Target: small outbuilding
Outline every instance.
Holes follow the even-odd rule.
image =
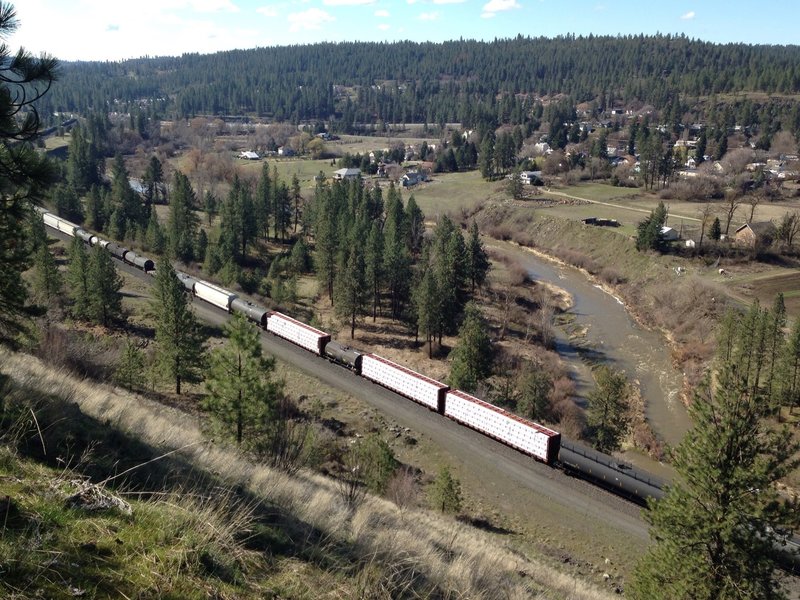
[[[673,228],[666,226],[662,226],[661,231],[662,238],[666,241],[677,241],[680,237],[679,233]]]
[[[757,246],[767,246],[771,244],[775,237],[777,231],[775,225],[769,220],[764,222],[753,222],[745,224],[736,229],[733,238],[735,243],[741,246],[753,248]]]

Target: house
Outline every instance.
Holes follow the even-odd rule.
[[[770,221],[763,222],[747,223],[734,230],[734,243],[741,246],[753,248],[757,246],[767,246],[771,244],[775,237],[776,233],[776,226]]]
[[[426,174],[424,172],[416,171],[410,171],[403,175],[402,180],[402,187],[411,187],[419,183],[427,180]]]
[[[525,185],[542,185],[542,171],[521,171],[520,174],[520,181]]]
[[[255,152],[251,151],[242,151],[238,156],[239,159],[248,160],[259,160],[260,156]]]
[[[697,163],[694,157],[689,157],[685,164],[686,168],[690,169],[694,169],[697,167]]]
[[[535,154],[549,154],[553,152],[550,146],[547,142],[541,142],[534,144],[533,149]]]
[[[295,151],[290,147],[286,146],[280,146],[277,151],[279,156],[289,157],[295,155]]]
[[[661,235],[664,241],[673,241],[678,240],[680,236],[678,232],[673,228],[666,226],[662,226],[661,231]]]
[[[356,168],[343,168],[334,172],[333,178],[337,181],[343,181],[356,179],[361,177],[361,173],[360,169]]]

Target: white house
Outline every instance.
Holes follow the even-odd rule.
[[[334,172],[333,178],[337,181],[343,181],[356,179],[361,176],[361,171],[357,168],[343,168]]]
[[[534,185],[541,184],[542,180],[542,171],[521,171],[520,174],[520,180],[523,184],[528,185]]]
[[[258,160],[261,158],[260,157],[256,152],[252,151],[242,151],[238,156],[238,158],[246,160]]]
[[[411,187],[419,183],[427,180],[426,174],[424,172],[414,171],[410,171],[403,175],[402,180],[402,187]]]

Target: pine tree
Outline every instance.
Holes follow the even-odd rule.
[[[164,233],[159,222],[156,210],[151,210],[147,228],[145,232],[145,249],[160,255],[164,253],[166,249],[166,241]]]
[[[467,268],[466,247],[462,234],[448,217],[444,216],[440,219],[434,232],[434,240],[431,254],[437,281],[437,286],[441,295],[442,313],[441,325],[438,334],[440,344],[444,334],[454,333],[458,325],[458,321],[466,301]]]
[[[130,391],[133,391],[140,387],[140,382],[144,381],[145,367],[145,359],[142,351],[132,339],[128,338],[126,342],[124,349],[118,360],[114,374],[115,381]]]
[[[188,178],[181,171],[176,171],[174,175],[169,207],[169,215],[166,230],[166,237],[168,241],[169,256],[187,263],[194,259],[194,251],[198,226],[197,219],[194,214],[193,208],[196,202],[194,191]]]
[[[210,364],[206,381],[208,395],[203,406],[211,413],[215,420],[229,435],[233,435],[238,446],[252,445],[269,433],[277,402],[283,391],[283,383],[271,380],[275,367],[275,359],[263,357],[258,328],[237,312],[229,321],[225,329],[228,340],[225,346],[211,352],[209,359]]]
[[[629,409],[628,404],[629,386],[625,375],[603,364],[594,372],[595,382],[595,387],[589,395],[587,418],[591,436],[597,449],[603,452],[608,452],[618,449],[629,422]]]
[[[461,486],[459,480],[454,477],[450,472],[449,468],[445,466],[440,469],[432,485],[429,493],[429,497],[432,507],[439,510],[443,513],[458,513],[461,509],[462,503]]]
[[[390,446],[376,434],[370,434],[358,446],[358,461],[362,481],[367,488],[374,493],[383,495],[386,491],[389,481],[399,465]]]
[[[663,202],[659,202],[658,207],[652,211],[649,216],[638,224],[637,229],[637,237],[636,244],[637,250],[642,251],[648,250],[663,251],[666,244],[661,230],[666,221],[667,214],[667,210]]]
[[[294,243],[289,259],[290,268],[294,275],[301,275],[308,272],[310,270],[311,260],[307,244],[302,237]]]
[[[523,375],[520,386],[520,393],[517,402],[517,413],[526,418],[534,420],[545,421],[551,419],[550,399],[549,395],[553,388],[552,381],[545,372],[531,365]]]
[[[471,292],[474,294],[476,287],[480,287],[485,282],[490,266],[489,257],[480,238],[480,235],[477,224],[474,220],[469,230],[469,236],[466,246],[466,265],[467,275],[471,284]]]
[[[0,49],[0,342],[14,344],[19,341],[19,336],[29,332],[30,311],[26,306],[27,292],[22,273],[28,268],[32,247],[28,240],[29,231],[26,225],[30,209],[30,202],[43,199],[45,186],[54,179],[53,169],[47,159],[38,154],[32,143],[38,134],[40,125],[37,111],[30,109],[49,89],[55,77],[57,61],[45,55],[38,58],[23,50],[13,53],[5,42]],[[0,4],[0,36],[6,41],[19,26],[13,6],[4,2]]]
[[[795,319],[794,323],[784,346],[778,369],[777,394],[780,403],[789,407],[792,411],[800,405],[800,319]]]
[[[46,305],[59,304],[63,288],[63,279],[52,254],[46,243],[39,243],[34,255],[34,271],[33,284],[34,292],[38,298],[44,301]]]
[[[106,218],[103,212],[103,201],[101,195],[101,188],[95,185],[91,187],[86,198],[86,207],[85,211],[86,217],[86,227],[98,231],[103,231],[106,223]]]
[[[493,134],[487,134],[482,141],[478,159],[479,167],[481,174],[484,179],[492,179],[494,176],[494,171],[495,159],[494,155],[495,151],[495,144]]]
[[[764,384],[765,396],[775,412],[780,413],[780,398],[777,392],[778,388],[776,381],[780,367],[781,358],[783,354],[786,341],[784,331],[786,324],[786,312],[783,293],[778,293],[775,298],[771,311],[765,315],[765,353],[766,367],[764,371],[765,377]]]
[[[421,250],[425,231],[425,214],[421,211],[412,193],[409,198],[405,210],[405,220],[407,224],[408,240],[408,248],[413,255],[417,257]]]
[[[320,286],[326,291],[330,301],[334,302],[334,284],[336,276],[336,255],[339,244],[337,242],[337,214],[330,198],[329,189],[318,186],[315,199],[316,210],[314,230],[315,249],[314,254],[314,266]]]
[[[337,316],[350,326],[351,339],[353,339],[357,320],[364,314],[368,300],[367,288],[365,284],[365,269],[363,253],[355,239],[351,239],[351,245],[350,250],[347,254],[346,262],[341,266],[334,285],[335,311]]]
[[[148,218],[154,204],[159,204],[161,199],[161,188],[163,181],[163,167],[161,162],[156,155],[151,156],[143,178],[145,208]]]
[[[524,190],[521,175],[521,171],[517,168],[509,177],[507,184],[507,192],[513,199],[518,200],[522,198]]]
[[[713,221],[709,232],[709,236],[712,240],[716,241],[720,240],[722,234],[721,229],[721,223],[719,218],[715,217],[714,221]]]
[[[442,318],[441,296],[438,290],[436,278],[432,270],[423,266],[425,270],[414,291],[413,299],[417,321],[417,332],[425,336],[428,347],[428,354],[431,359],[434,335],[439,331]]]
[[[372,302],[372,313],[373,321],[375,321],[380,307],[380,298],[383,280],[383,233],[379,221],[375,220],[372,224],[365,248],[365,280]]]
[[[83,320],[89,318],[89,257],[86,251],[84,243],[80,238],[74,236],[69,249],[69,264],[67,274],[68,294],[72,302],[70,312],[74,318]]]
[[[492,349],[486,326],[479,309],[475,304],[469,303],[466,307],[464,320],[458,332],[458,343],[451,353],[451,371],[448,380],[450,386],[474,393],[478,385],[491,375],[492,361]]]
[[[79,223],[83,221],[84,216],[80,200],[74,188],[68,185],[60,184],[53,188],[51,194],[51,199],[58,215],[68,220]]]
[[[114,321],[122,318],[122,296],[120,292],[123,284],[122,277],[117,273],[116,268],[110,254],[98,245],[89,253],[87,278],[90,283],[88,290],[87,316],[93,322],[108,326]]]
[[[280,184],[274,186],[273,209],[273,214],[274,236],[275,241],[285,241],[287,232],[292,219],[292,201],[289,188],[281,181]],[[273,184],[277,183],[276,179]]]
[[[269,172],[269,165],[265,162],[262,166],[261,174],[257,185],[254,203],[255,218],[259,231],[264,238],[268,238],[270,220],[270,216],[272,212],[272,184]]]
[[[299,178],[296,173],[292,176],[291,189],[291,197],[294,208],[294,221],[293,230],[296,234],[300,216],[301,208],[303,200],[301,193]]]
[[[794,529],[800,525],[800,512],[796,503],[781,498],[775,484],[799,466],[798,453],[800,446],[787,428],[779,429],[767,420],[770,408],[757,381],[763,369],[764,356],[759,353],[760,344],[751,339],[754,325],[759,320],[757,307],[736,325],[732,341],[718,359],[715,370],[696,391],[689,409],[694,424],[676,451],[673,462],[678,475],[662,500],[654,504],[645,516],[651,526],[651,537],[656,541],[636,567],[631,597],[645,600],[715,600],[786,597],[778,585],[773,545],[778,541],[780,528]]]
[[[123,240],[131,227],[141,225],[144,221],[144,213],[141,200],[136,192],[131,188],[128,172],[121,154],[117,154],[112,165],[112,179],[110,199],[117,217],[112,219],[112,225],[114,229],[116,239]]]
[[[159,369],[162,375],[175,381],[175,394],[181,394],[181,384],[186,381],[197,381],[203,365],[205,338],[191,309],[183,285],[177,277],[170,261],[161,261],[157,270],[152,308],[156,321],[156,331],[157,357]]]
[[[207,222],[209,226],[212,224],[214,217],[217,213],[219,203],[215,195],[210,192],[211,191],[206,191],[203,201],[203,208],[206,213],[207,217]]]

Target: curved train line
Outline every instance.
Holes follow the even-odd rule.
[[[323,358],[349,369],[354,373],[399,394],[463,425],[495,439],[535,459],[591,482],[645,506],[648,498],[662,499],[667,482],[655,476],[577,442],[566,439],[558,432],[513,414],[503,409],[374,354],[368,353],[333,340],[329,334],[276,311],[272,311],[211,283],[178,271],[177,275],[187,292],[228,313],[240,313],[266,331],[291,342]],[[156,261],[96,235],[39,207],[35,207],[46,225],[71,237],[78,237],[91,246],[99,245],[120,260],[153,275],[156,268]],[[790,570],[800,573],[800,536],[787,536],[777,549]]]

